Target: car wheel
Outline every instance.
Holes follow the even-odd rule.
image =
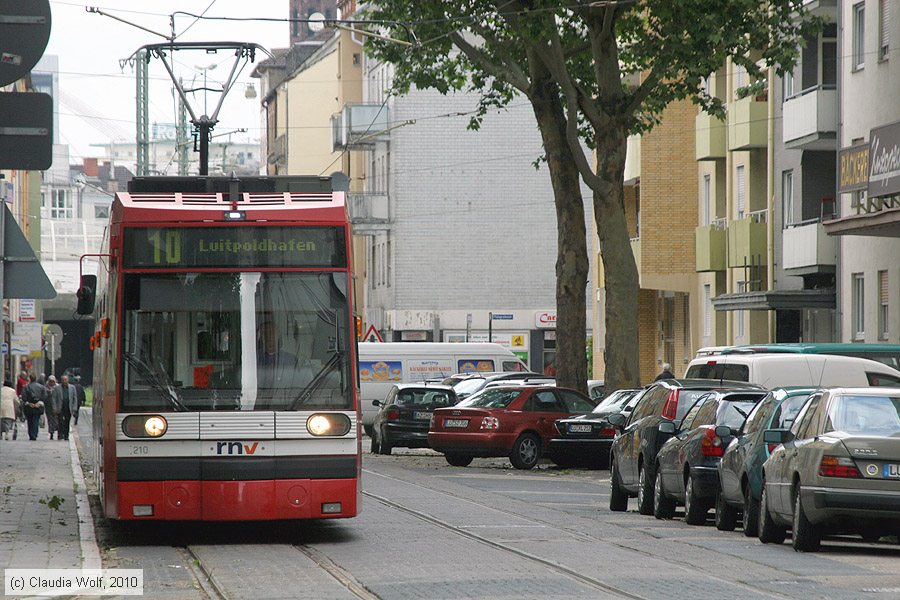
[[[733,531],[736,527],[738,515],[738,510],[727,503],[722,495],[721,490],[719,490],[716,495],[715,518],[716,528],[721,531]]]
[[[540,440],[534,434],[521,434],[514,444],[510,456],[510,460],[513,466],[518,469],[527,470],[532,469],[537,463],[540,457]]]
[[[465,467],[469,465],[473,461],[473,457],[465,455],[450,453],[446,453],[445,456],[446,461],[452,466],[461,467]]]
[[[374,427],[371,425],[364,425],[363,428],[366,435],[371,438],[373,437]]]
[[[392,451],[392,446],[384,440],[383,434],[378,433],[377,430],[374,432],[377,443],[378,453],[384,455],[390,455]]]
[[[648,472],[649,470],[644,464],[640,464],[639,469],[638,511],[641,515],[652,515],[654,508],[654,481],[653,474]]]
[[[751,490],[748,483],[744,492],[743,523],[743,532],[746,537],[754,537],[758,535],[759,525],[759,518],[760,504],[753,499]]]
[[[685,523],[692,525],[701,525],[705,524],[708,511],[706,503],[703,499],[696,496],[693,483],[693,479],[689,474],[685,486]]]
[[[765,487],[764,481],[761,496],[759,508],[759,516],[758,537],[761,542],[765,544],[771,543],[780,544],[785,540],[786,536],[785,528],[778,525],[774,522],[768,509],[767,493]]]
[[[821,539],[821,535],[817,528],[809,521],[805,514],[800,497],[799,484],[795,493],[792,530],[792,545],[795,551],[802,552],[813,552],[819,550]]]
[[[657,467],[654,488],[654,516],[658,519],[670,519],[674,516],[675,510],[675,502],[664,494],[662,487],[662,476]]]
[[[626,511],[628,507],[628,494],[621,486],[614,458],[610,457],[610,480],[611,488],[610,493],[609,510],[618,512]]]

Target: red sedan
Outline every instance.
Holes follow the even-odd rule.
[[[486,389],[454,406],[434,410],[428,435],[428,443],[433,449],[444,454],[448,463],[454,466],[468,466],[475,457],[497,457],[508,456],[514,467],[521,469],[532,469],[549,446],[549,442],[558,433],[554,424],[556,419],[576,414],[589,413],[597,403],[575,390],[545,386],[536,387],[508,386]]]

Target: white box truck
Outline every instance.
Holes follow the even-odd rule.
[[[383,400],[393,385],[401,383],[413,383],[431,379],[443,378],[458,373],[473,372],[528,371],[527,366],[507,348],[491,343],[403,342],[360,342],[359,349],[360,401],[364,428],[368,434],[378,408],[372,405],[372,400]]]

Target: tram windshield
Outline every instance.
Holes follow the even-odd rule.
[[[120,411],[299,410],[352,408],[353,375],[351,367],[346,272],[251,272],[203,273],[127,274],[124,279],[123,390]]]

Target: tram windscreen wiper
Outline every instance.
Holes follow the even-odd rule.
[[[129,364],[133,366],[147,381],[153,390],[159,393],[165,400],[169,402],[176,411],[190,411],[181,401],[171,385],[167,386],[163,385],[160,381],[159,375],[149,366],[133,354],[129,352],[124,352],[123,356]]]
[[[330,372],[341,366],[344,354],[341,350],[335,350],[331,357],[315,375],[309,385],[303,388],[290,405],[290,410],[296,410],[308,401],[310,397],[323,383]]]

